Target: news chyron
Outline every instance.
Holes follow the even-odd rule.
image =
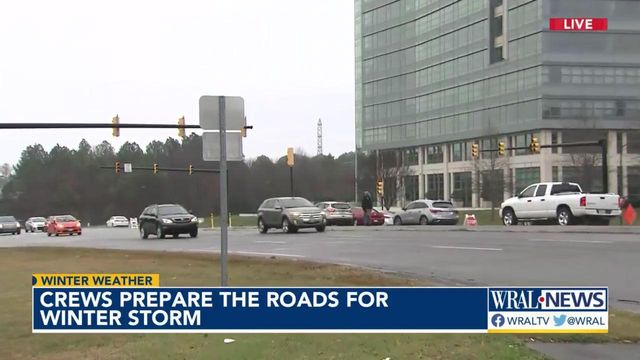
[[[608,288],[601,288],[489,288],[488,333],[608,333]]]
[[[598,287],[584,288],[528,287],[506,288],[480,287],[163,287],[158,274],[32,274],[32,332],[37,333],[606,333],[608,329],[608,289]]]

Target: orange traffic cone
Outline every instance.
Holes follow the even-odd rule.
[[[633,207],[629,203],[623,212],[623,219],[627,225],[632,225],[635,221],[637,216],[636,212]]]

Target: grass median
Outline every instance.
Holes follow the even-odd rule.
[[[493,335],[367,334],[239,334],[231,335],[177,334],[31,334],[31,273],[110,273],[160,273],[162,286],[216,286],[219,280],[217,258],[211,255],[156,252],[138,252],[83,249],[21,248],[17,249],[0,249],[0,261],[3,270],[0,274],[0,282],[3,286],[0,295],[0,359],[164,359],[384,359],[388,357],[392,359],[541,359],[545,358],[524,346],[528,339],[519,336]],[[424,281],[404,278],[346,267],[268,258],[233,257],[230,263],[230,285],[237,286],[394,286],[428,285]],[[612,320],[611,329],[616,333],[597,337],[599,342],[635,339],[630,335],[640,327],[640,319],[622,314]],[[237,342],[230,344],[223,344],[224,337],[232,337]],[[573,337],[569,341],[580,341],[579,337]],[[622,318],[625,322],[615,323]]]

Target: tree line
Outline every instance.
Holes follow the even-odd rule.
[[[107,140],[93,147],[83,139],[75,150],[58,144],[48,152],[39,144],[26,147],[2,191],[0,202],[0,215],[13,215],[20,219],[36,216],[47,216],[59,214],[72,214],[86,223],[104,223],[110,216],[119,215],[136,218],[147,205],[158,203],[178,203],[202,217],[219,213],[219,174],[162,172],[162,168],[203,168],[218,169],[218,163],[202,161],[202,137],[195,133],[181,141],[172,138],[149,143],[144,150],[134,142],[126,142],[117,151]],[[265,198],[290,195],[289,169],[284,156],[274,161],[265,155],[242,162],[230,162],[228,178],[229,190],[229,210],[233,213],[254,212]],[[294,169],[294,194],[314,201],[332,200],[343,201],[354,201],[355,153],[349,152],[336,157],[329,155],[308,156],[301,153],[296,153]],[[359,191],[375,191],[375,159],[370,155],[358,154],[358,177]],[[157,175],[150,171],[115,172],[115,161],[148,167],[157,163],[161,169]],[[114,166],[108,169],[101,169],[101,166]]]

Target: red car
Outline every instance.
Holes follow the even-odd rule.
[[[51,216],[47,222],[47,227],[46,229],[48,237],[52,235],[58,236],[61,234],[80,235],[82,234],[81,225],[79,221],[70,215]]]
[[[385,221],[384,214],[374,209],[370,213],[370,225],[383,225]],[[360,207],[353,207],[352,210],[353,217],[357,225],[364,225],[364,210]]]

